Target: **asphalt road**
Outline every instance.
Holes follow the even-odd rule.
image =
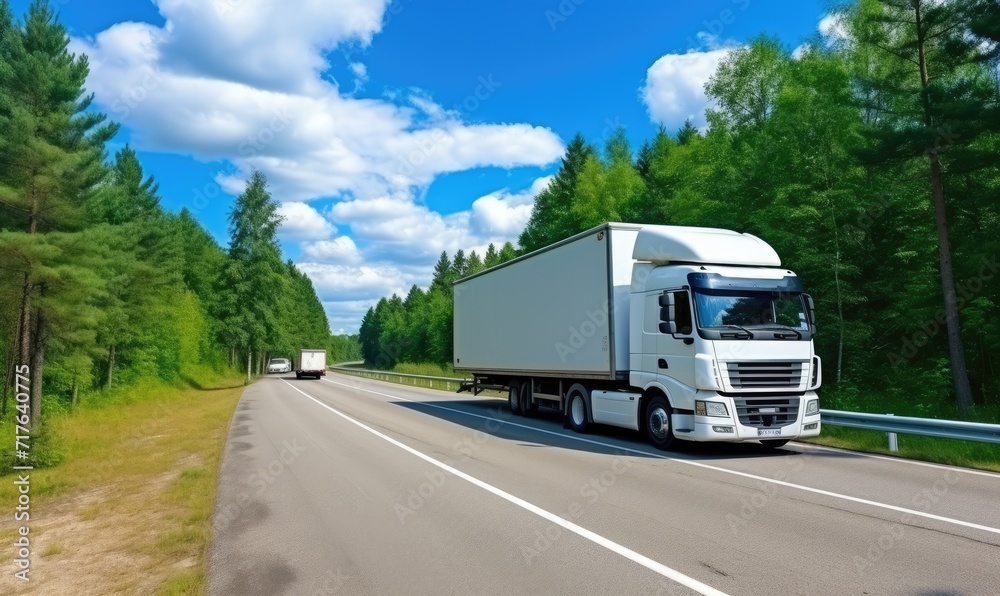
[[[483,399],[331,374],[324,380],[264,379],[247,388],[236,411],[224,456],[207,573],[210,595],[457,594],[997,594],[1000,586],[1000,475],[793,444],[771,453],[751,446],[695,445],[673,453],[658,452],[633,433],[608,428],[582,436],[564,428],[557,416],[513,417],[503,400]]]

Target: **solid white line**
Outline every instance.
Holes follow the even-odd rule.
[[[724,593],[613,541],[575,524],[448,465],[422,453],[384,434],[333,408],[282,379],[290,387],[340,417],[394,445],[446,471],[518,506],[630,560],[641,565],[690,589],[705,595],[726,596]]]
[[[897,457],[886,456],[859,452],[850,450],[803,442],[795,441],[796,445],[818,450],[830,451],[868,458],[882,460],[897,463],[901,463],[968,474],[988,477],[996,479],[1000,479],[1000,474],[993,472],[974,470],[955,466],[951,466]]]
[[[444,410],[482,419],[491,420],[513,426],[577,441],[643,455],[734,475],[857,503],[980,530],[1000,535],[1000,528],[996,528],[897,506],[783,481],[684,459],[680,459],[573,435],[555,432],[535,427],[471,413],[456,409],[379,392],[330,380],[323,379],[330,383],[404,401],[421,404],[422,406]]]

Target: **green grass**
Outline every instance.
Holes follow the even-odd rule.
[[[29,587],[21,587],[0,577],[0,593],[36,593],[33,586],[45,585],[48,592],[200,594],[204,592],[205,557],[210,537],[219,466],[230,420],[244,385],[241,376],[202,376],[198,388],[147,382],[87,400],[72,414],[54,415],[46,420],[52,446],[61,456],[58,464],[31,472],[33,549],[43,557],[52,556]],[[0,484],[0,502],[15,502],[16,493],[8,475]],[[0,541],[13,540],[14,522],[0,522]],[[81,576],[78,567],[87,569]]]
[[[883,454],[931,462],[1000,472],[1000,445],[967,441],[963,441],[906,435],[898,435],[898,453],[889,452],[886,432],[881,432],[824,425],[821,436],[813,439],[807,439],[806,442],[864,452]]]

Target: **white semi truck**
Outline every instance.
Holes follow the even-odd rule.
[[[513,413],[532,416],[540,406],[560,410],[568,426],[581,433],[598,423],[642,431],[657,448],[668,449],[676,440],[741,442],[756,441],[775,448],[792,439],[819,435],[821,427],[817,389],[821,383],[821,367],[811,339],[816,331],[813,301],[794,272],[783,268],[776,252],[758,237],[721,229],[608,223],[456,282],[454,289],[454,369],[472,374],[474,393],[485,387],[506,389]]]

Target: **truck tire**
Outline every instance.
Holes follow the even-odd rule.
[[[520,396],[521,394],[521,384],[511,380],[509,388],[509,395],[508,399],[511,410],[513,414],[518,416],[522,415]]]
[[[296,373],[296,379],[297,379],[301,380],[302,376],[300,373]]]
[[[769,439],[767,440],[761,440],[760,442],[765,448],[770,449],[774,449],[782,447],[788,443],[790,439]]]
[[[584,433],[588,431],[590,424],[587,409],[587,401],[583,393],[579,390],[572,390],[569,396],[569,401],[566,414],[569,425],[575,432]]]
[[[672,430],[671,419],[672,410],[666,398],[661,395],[654,395],[647,404],[643,419],[645,431],[648,439],[657,449],[668,450],[674,443],[674,435]]]
[[[521,414],[526,417],[533,417],[537,414],[538,408],[538,403],[533,401],[533,400],[530,396],[530,382],[521,383],[521,390],[519,395],[520,401]]]

